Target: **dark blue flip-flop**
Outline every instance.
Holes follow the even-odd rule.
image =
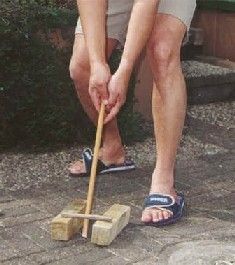
[[[185,202],[184,197],[182,193],[177,193],[177,200],[175,200],[172,196],[158,193],[153,193],[155,194],[152,194],[147,197],[146,198],[144,202],[144,209],[153,209],[151,208],[157,209],[170,211],[173,215],[167,219],[164,219],[160,221],[156,222],[151,221],[149,222],[144,222],[145,225],[154,226],[163,226],[172,224],[178,221],[182,216]]]
[[[135,169],[135,165],[133,161],[131,160],[125,159],[124,163],[120,164],[112,164],[107,166],[100,160],[98,160],[97,167],[97,174],[102,174],[115,173],[123,171],[129,171]],[[88,176],[90,175],[93,157],[93,155],[91,149],[88,148],[84,150],[82,155],[83,159],[83,164],[84,162],[86,172],[84,173],[71,173],[70,171],[70,176],[75,177]]]

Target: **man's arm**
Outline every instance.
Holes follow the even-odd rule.
[[[88,51],[91,70],[90,81],[89,86],[89,90],[91,98],[97,110],[99,109],[100,105],[100,101],[108,98],[107,85],[111,77],[109,68],[106,62],[105,47],[105,20],[107,4],[107,0],[77,0],[78,7],[82,26],[87,47]]]
[[[87,45],[89,55],[90,63],[96,63],[98,62],[105,63],[105,17],[107,5],[107,0],[77,0],[81,23]]]
[[[123,53],[119,67],[116,73],[112,77],[109,84],[109,102],[108,106],[111,111],[106,118],[104,122],[107,122],[114,118],[118,112],[120,108],[124,103],[126,98],[126,92],[131,73],[135,62],[141,52],[147,41],[150,35],[155,19],[158,0],[135,0],[128,27],[127,35]]]
[[[132,69],[136,60],[144,47],[147,41],[152,30],[156,14],[158,0],[135,0],[131,16],[128,27],[127,35],[123,53],[120,65],[120,68],[125,68]]]

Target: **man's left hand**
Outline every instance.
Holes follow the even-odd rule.
[[[103,123],[107,123],[112,120],[116,116],[120,109],[126,101],[126,97],[129,79],[129,75],[126,73],[118,70],[111,78],[108,87],[109,96],[108,103],[106,106],[106,112],[108,113]]]

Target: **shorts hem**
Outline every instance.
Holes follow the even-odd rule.
[[[191,20],[190,23],[188,23],[189,21],[184,20],[180,17],[174,14],[173,13],[160,11],[161,12],[156,13],[158,14],[169,15],[177,19],[182,22],[187,30],[187,32],[189,31],[191,23]]]
[[[124,42],[122,38],[121,39],[119,35],[111,34],[107,34],[106,38],[110,39],[114,39],[118,41],[117,49],[122,49],[120,48],[124,47]],[[74,35],[80,34],[84,36],[84,34],[82,30],[75,30]]]

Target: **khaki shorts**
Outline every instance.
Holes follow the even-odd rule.
[[[122,46],[124,44],[129,20],[134,1],[135,0],[108,0],[107,19],[106,23],[107,31],[107,37],[117,39]],[[193,16],[196,6],[196,0],[160,0],[158,9],[158,13],[169,14],[179,19],[186,25],[187,29],[189,29]],[[75,32],[82,34],[83,32],[80,19],[78,19],[77,26]]]

